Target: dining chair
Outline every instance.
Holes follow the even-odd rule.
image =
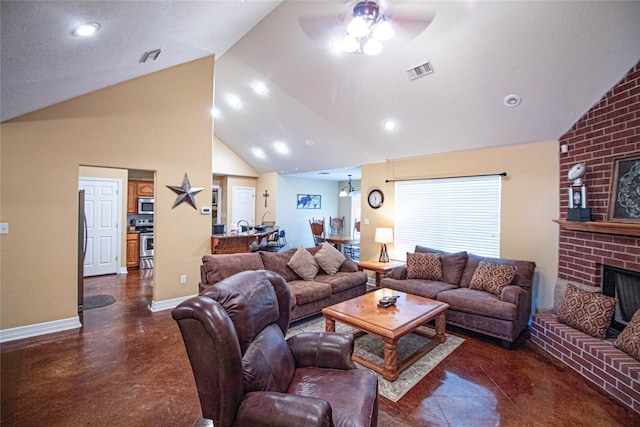
[[[324,220],[318,220],[316,221],[312,218],[309,222],[313,237],[315,246],[321,245],[325,241]]]
[[[360,246],[358,242],[357,244],[353,244],[345,245],[344,250],[346,255],[355,261],[359,261],[360,255]],[[358,238],[359,240],[360,234],[360,220],[356,220],[354,224],[354,228],[352,234],[353,238]]]
[[[330,217],[330,224],[329,222],[331,233],[329,234],[343,234],[344,228],[344,216],[341,218],[334,218]]]

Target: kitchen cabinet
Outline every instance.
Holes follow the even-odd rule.
[[[139,268],[140,258],[140,233],[128,233],[127,235],[126,256],[127,268]]]
[[[137,196],[140,197],[153,197],[154,195],[154,182],[152,181],[138,181],[137,184]]]
[[[128,180],[127,207],[127,214],[138,214],[138,197],[154,197],[154,182],[152,181]]]
[[[137,214],[137,181],[128,181],[127,206],[127,214]]]

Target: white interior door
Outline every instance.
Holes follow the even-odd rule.
[[[251,225],[255,224],[255,188],[251,187],[238,187],[234,186],[233,189],[232,223],[232,228],[235,228],[239,220],[246,220]]]
[[[118,273],[119,223],[119,191],[121,184],[120,180],[101,178],[80,178],[79,189],[85,191],[85,205],[86,231],[87,235],[86,242],[86,251],[84,263],[84,277]]]

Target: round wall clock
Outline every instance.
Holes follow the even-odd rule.
[[[375,209],[376,209],[380,208],[383,204],[384,200],[384,196],[381,190],[371,190],[368,196],[368,202],[371,207]]]

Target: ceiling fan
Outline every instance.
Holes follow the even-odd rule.
[[[312,40],[332,40],[334,49],[349,52],[356,52],[371,55],[379,54],[383,49],[382,41],[390,40],[397,34],[406,40],[411,40],[424,31],[434,19],[435,11],[425,7],[418,2],[391,2],[387,0],[362,0],[355,2],[351,0],[344,3],[348,9],[325,15],[308,15],[299,17],[298,21],[303,32]]]

